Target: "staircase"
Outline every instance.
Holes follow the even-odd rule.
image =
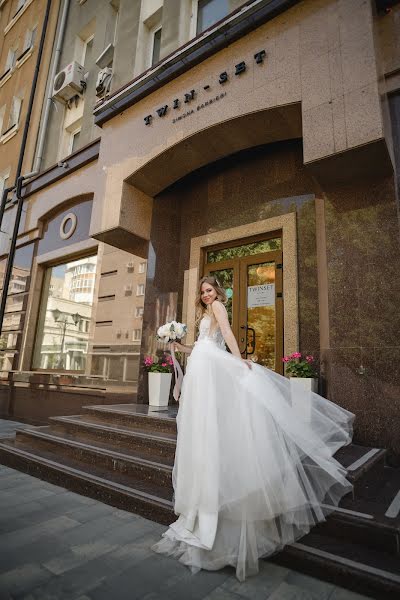
[[[15,438],[0,439],[0,463],[20,470],[82,494],[164,524],[169,524],[174,520],[171,477],[176,443],[176,408],[154,410],[145,405],[86,406],[82,415],[50,418],[50,425],[17,431]],[[325,523],[320,524],[300,540],[272,558],[275,562],[379,599],[400,598],[400,470],[385,466],[385,450],[358,446],[353,444],[340,450],[335,456],[348,470],[348,477],[354,485],[354,492],[343,498],[339,508],[334,511]]]

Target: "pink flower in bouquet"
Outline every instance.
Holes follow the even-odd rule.
[[[282,359],[282,361],[286,363],[290,360],[288,356],[284,356]]]
[[[301,354],[300,352],[296,352],[292,354],[291,357],[292,358],[301,358]]]
[[[166,367],[167,365],[166,361],[165,363],[164,361],[162,364],[163,367]]]
[[[310,355],[308,356],[306,356],[306,360],[309,364],[310,363],[314,361],[314,357]]]

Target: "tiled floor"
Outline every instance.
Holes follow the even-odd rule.
[[[216,572],[201,572],[193,576],[188,569],[176,561],[153,553],[149,547],[159,538],[165,527],[132,514],[101,503],[0,465],[0,600],[16,599],[33,600],[162,600],[226,600],[230,599],[291,600],[361,600],[365,597],[262,560],[260,574],[242,583],[238,582],[231,568]],[[0,420],[0,435],[10,435],[20,424]]]

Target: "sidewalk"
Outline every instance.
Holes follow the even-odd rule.
[[[132,514],[79,495],[4,466],[0,466],[0,600],[18,599],[31,600],[216,600],[366,600],[365,597],[265,561],[260,561],[260,574],[240,584],[237,580],[231,567],[217,572],[201,572],[193,576],[188,569],[173,559],[161,556],[152,552],[149,547],[159,539],[166,527]],[[11,434],[22,424],[0,420],[0,437]]]

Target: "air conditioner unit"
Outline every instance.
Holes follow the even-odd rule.
[[[62,102],[66,102],[83,91],[86,82],[84,78],[85,72],[84,67],[75,61],[69,64],[61,71],[56,75],[54,80],[52,97]]]

